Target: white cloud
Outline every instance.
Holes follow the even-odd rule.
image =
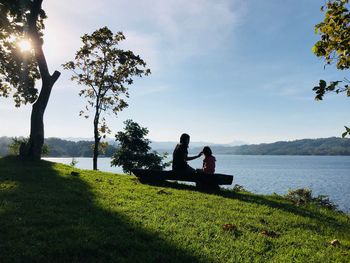
[[[157,70],[163,64],[185,59],[194,55],[198,55],[209,52],[221,47],[223,43],[239,23],[245,11],[245,4],[237,0],[218,0],[214,1],[208,0],[124,0],[116,1],[112,0],[100,1],[84,0],[66,1],[49,1],[44,7],[48,15],[47,28],[45,35],[45,49],[49,57],[58,65],[71,58],[79,46],[80,36],[84,33],[90,33],[100,27],[106,25],[116,32],[121,30],[125,33],[131,49],[144,56],[146,61]]]
[[[141,96],[148,95],[156,93],[158,93],[171,90],[172,88],[168,85],[161,85],[159,86],[145,86],[141,88],[143,89],[139,89],[135,91],[131,91],[132,94],[132,92],[136,93],[133,95],[137,96]]]
[[[159,48],[159,40],[157,36],[140,33],[133,31],[125,31],[124,34],[126,38],[125,42],[121,44],[121,48],[132,50],[135,54],[140,55],[141,58],[147,63],[147,67],[151,68],[152,72],[158,71],[161,67],[161,63],[160,52],[158,52]]]
[[[273,96],[279,96],[291,98],[299,100],[308,100],[312,101],[314,98],[314,94],[312,88],[315,80],[311,78],[305,74],[289,74],[288,76],[284,75],[277,77],[273,80],[262,84],[262,90]]]
[[[220,47],[226,39],[233,31],[242,17],[242,12],[244,5],[239,1],[229,1],[225,0],[221,1],[199,0],[185,1],[187,0],[173,0],[163,1],[160,0],[156,1],[145,1],[145,3],[151,3],[143,7],[142,14],[136,14],[144,18],[150,30],[159,33],[162,39],[162,45],[170,56],[170,59],[182,59],[189,56],[202,54]]]

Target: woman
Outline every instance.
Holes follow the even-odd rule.
[[[202,151],[197,155],[192,157],[188,157],[188,149],[190,140],[190,136],[185,133],[181,135],[179,144],[177,144],[174,150],[173,155],[172,170],[175,171],[179,171],[187,173],[191,173],[195,171],[192,167],[187,164],[187,161],[193,160],[198,158],[202,155]]]

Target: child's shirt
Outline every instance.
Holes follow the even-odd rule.
[[[203,161],[203,172],[206,173],[211,174],[215,173],[215,164],[216,160],[214,156],[207,156]]]

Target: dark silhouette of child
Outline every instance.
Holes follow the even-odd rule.
[[[212,151],[211,151],[210,147],[206,146],[203,149],[203,153],[205,157],[203,161],[202,173],[203,172],[207,174],[211,174],[215,173],[215,166],[216,158],[212,155]]]
[[[202,151],[197,155],[196,156],[188,157],[188,149],[190,140],[190,136],[185,133],[181,135],[179,144],[177,144],[174,150],[173,155],[172,170],[174,171],[187,173],[191,173],[195,172],[195,169],[188,165],[187,161],[193,160],[198,158],[202,155]]]

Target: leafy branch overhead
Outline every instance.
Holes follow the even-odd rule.
[[[344,87],[340,87],[337,85],[343,81],[331,81],[328,86],[327,83],[327,82],[323,80],[320,80],[319,82],[319,86],[315,86],[313,89],[315,92],[316,93],[315,100],[322,100],[324,95],[327,93],[332,92],[339,93],[343,92],[347,92],[347,96],[350,96],[350,90],[349,85],[345,85]]]
[[[315,43],[312,49],[313,52],[316,56],[325,58],[325,66],[335,64],[338,70],[345,70],[350,68],[350,21],[349,0],[327,0],[324,6],[321,7],[321,11],[325,13],[324,20],[315,26],[315,33],[320,35],[321,39]],[[325,80],[320,80],[318,85],[313,88],[316,94],[315,99],[318,100],[322,100],[324,95],[329,92],[340,93],[345,93],[350,98],[350,81],[346,78],[343,80],[330,81],[328,85]],[[346,131],[341,135],[344,137],[350,134],[349,130],[346,126]]]
[[[22,40],[30,37],[30,33],[28,25],[33,7],[32,1],[26,0],[20,1],[15,0],[11,1],[3,1],[0,5],[0,96],[9,97],[11,93],[18,108],[21,104],[34,103],[36,100],[38,95],[38,91],[35,87],[36,80],[40,79],[40,74],[37,61],[33,50],[26,52],[22,52],[18,43]],[[46,17],[44,10],[40,9],[37,17],[36,26],[37,32],[40,37],[40,41],[42,41],[42,31],[44,28],[44,20]]]
[[[350,68],[350,62],[349,53],[350,49],[349,42],[349,28],[350,16],[348,8],[347,9],[348,0],[328,0],[325,6],[321,6],[321,11],[325,13],[324,21],[320,23],[315,26],[315,33],[321,34],[321,39],[315,44],[313,48],[313,52],[318,56],[324,57],[327,64],[331,64],[336,63],[336,68],[342,70]]]
[[[350,13],[348,7],[348,0],[328,0],[326,4],[321,7],[321,11],[325,12],[324,21],[315,26],[315,33],[320,35],[321,39],[313,46],[312,50],[315,55],[319,57],[324,57],[326,65],[331,65],[336,64],[336,68],[340,70],[349,69],[350,65]],[[315,100],[321,100],[326,93],[331,92],[339,93],[346,92],[347,96],[350,96],[350,89],[349,82],[346,78],[342,81],[332,81],[327,85],[326,81],[320,80],[319,86],[313,87],[316,94]],[[339,85],[344,83],[346,84],[341,87]]]

